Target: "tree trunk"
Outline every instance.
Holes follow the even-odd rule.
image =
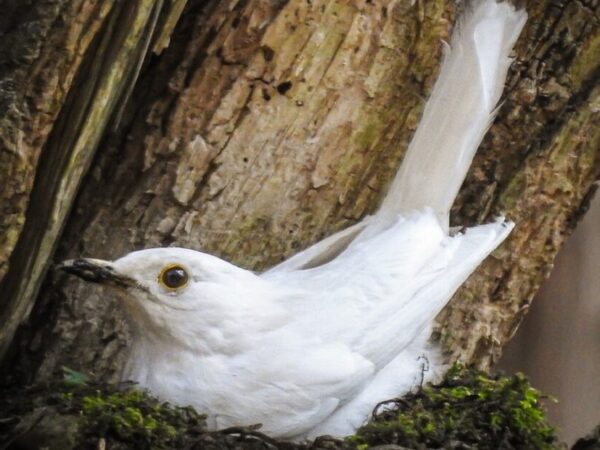
[[[12,181],[0,196],[7,201],[3,208],[11,213],[3,217],[0,240],[4,247],[0,255],[0,277],[4,296],[0,313],[0,355],[4,354],[18,325],[29,315],[80,182],[105,131],[109,119],[118,120],[119,114],[118,102],[126,100],[136,78],[158,18],[162,0],[122,3],[104,2],[99,3],[75,1],[70,2],[60,1],[39,2],[25,13],[21,4],[7,5],[9,19],[4,25],[6,38],[2,42],[6,53],[14,52],[16,62],[6,56],[8,68],[4,74],[4,81],[9,88],[6,92],[6,113],[0,127],[4,139],[0,162],[5,178]],[[22,51],[31,53],[28,59],[19,60]],[[38,82],[40,86],[30,86],[29,81]],[[163,26],[169,27],[168,15]],[[46,36],[53,29],[57,35]],[[25,210],[28,215],[23,225]]]
[[[61,94],[34,97],[39,104],[52,104],[52,115],[37,108],[0,129],[6,147],[22,149],[28,168],[13,169],[15,157],[0,160],[3,173],[18,173],[23,183],[2,193],[3,209],[17,211],[14,216],[3,215],[0,230],[4,262],[12,252],[2,286],[2,348],[11,348],[5,364],[14,376],[43,379],[62,365],[113,377],[126,356],[126,330],[118,307],[107,291],[51,272],[44,278],[49,261],[84,256],[113,259],[138,248],[177,245],[210,252],[245,267],[259,270],[282,260],[332,232],[351,225],[376,208],[407,146],[439,67],[443,39],[447,39],[457,11],[452,0],[419,1],[217,0],[105,2],[89,11],[76,0],[53,2],[78,13],[57,22],[48,32],[55,40],[83,29],[91,40],[65,68],[44,63],[64,47],[48,37],[30,64],[44,64],[41,85],[68,72],[74,81],[55,90]],[[449,357],[489,368],[520,322],[562,242],[581,216],[600,170],[600,2],[533,0],[524,3],[531,17],[516,47],[516,56],[499,116],[481,147],[453,210],[453,223],[463,225],[486,222],[503,213],[518,224],[510,239],[471,277],[440,316],[437,334]],[[20,147],[18,135],[25,136],[33,143]],[[26,96],[32,86],[22,85],[18,95]]]

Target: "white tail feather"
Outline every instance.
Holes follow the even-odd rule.
[[[337,233],[299,253],[271,269],[270,272],[304,269],[317,266],[332,259],[346,248],[349,242],[355,239],[363,240],[378,233],[401,214],[416,209],[431,208],[436,214],[443,228],[448,231],[449,211],[480,143],[494,117],[495,109],[502,92],[507,72],[511,62],[509,54],[527,18],[526,11],[516,11],[514,7],[506,3],[498,3],[494,0],[478,0],[477,5],[466,11],[456,26],[451,41],[451,46],[447,47],[440,74],[424,110],[423,116],[399,170],[380,208],[375,216],[367,218],[350,228]]]
[[[478,147],[493,119],[511,61],[509,54],[526,20],[526,11],[518,11],[508,3],[498,3],[494,0],[483,0],[463,15],[453,34],[450,47],[446,51],[440,74],[424,110],[423,115],[400,168],[378,213],[376,222],[386,221],[405,211],[429,207],[433,209],[443,225],[447,229],[449,212]]]

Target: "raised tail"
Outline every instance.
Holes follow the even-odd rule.
[[[457,23],[450,45],[446,50],[440,74],[425,108],[420,123],[410,144],[401,166],[376,216],[376,221],[387,220],[402,212],[427,207],[433,209],[443,225],[447,230],[449,212],[477,149],[493,119],[511,61],[509,54],[527,18],[525,11],[518,11],[509,3],[498,3],[494,0],[481,0],[472,5]]]
[[[449,211],[468,170],[474,155],[495,114],[495,109],[502,92],[508,68],[511,62],[509,54],[527,18],[525,11],[518,11],[511,5],[490,0],[476,0],[457,24],[451,40],[451,44],[446,50],[440,74],[425,108],[419,125],[399,170],[378,212],[350,228],[337,233],[319,242],[272,268],[269,272],[297,270],[319,266],[334,258],[340,253],[355,239],[365,239],[379,232],[395,221],[398,215],[416,209],[432,208],[443,227],[447,232]]]

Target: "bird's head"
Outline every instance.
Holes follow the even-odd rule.
[[[58,267],[85,280],[111,287],[123,301],[136,335],[158,341],[173,340],[184,345],[192,345],[196,348],[203,341],[207,346],[207,351],[216,351],[215,346],[224,345],[239,333],[269,325],[267,310],[276,313],[266,282],[253,273],[211,255],[183,248],[157,248],[133,252],[115,261],[107,261],[95,259],[76,259],[63,262]]]

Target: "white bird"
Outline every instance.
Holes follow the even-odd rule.
[[[514,224],[502,220],[468,229],[463,233],[451,234],[448,230],[448,213],[475,153],[494,116],[510,62],[509,54],[526,20],[526,13],[494,0],[482,0],[467,10],[458,24],[446,52],[440,74],[404,160],[377,214],[316,244],[260,275],[243,269],[211,255],[182,248],[157,248],[133,252],[113,262],[90,259],[67,260],[61,267],[85,279],[111,285],[122,294],[133,331],[130,357],[122,375],[167,401],[181,405],[191,405],[209,416],[209,425],[215,428],[262,423],[264,432],[275,437],[298,440],[323,434],[348,435],[367,420],[376,403],[405,393],[421,380],[422,355],[427,355],[434,369],[443,369],[428,341],[435,317],[470,274],[508,235]]]

